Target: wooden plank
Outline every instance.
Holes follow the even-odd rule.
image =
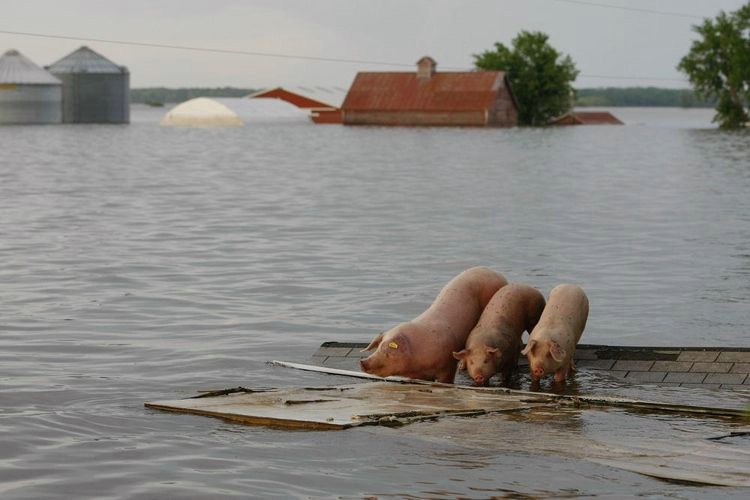
[[[342,386],[280,389],[249,392],[232,390],[216,396],[210,394],[188,399],[151,402],[145,404],[147,408],[216,417],[243,424],[312,429],[343,429],[364,425],[402,425],[416,421],[447,416],[463,416],[523,410],[542,405],[556,405],[555,401],[538,397],[531,399],[518,395],[485,393],[478,391],[466,392],[455,386],[430,386],[423,384],[375,382]]]

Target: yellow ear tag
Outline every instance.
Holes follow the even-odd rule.
[[[389,343],[388,346],[393,349],[398,349],[399,346],[398,345],[396,342],[393,341]]]

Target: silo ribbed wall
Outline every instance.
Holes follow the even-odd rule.
[[[129,74],[79,73],[58,73],[54,74],[63,82],[63,123],[129,123],[129,111],[130,107],[129,98]]]
[[[60,85],[26,84],[0,84],[0,124],[59,124],[62,120],[62,90]]]

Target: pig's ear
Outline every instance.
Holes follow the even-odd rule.
[[[468,351],[465,349],[462,350],[457,352],[452,352],[453,356],[456,360],[463,361],[468,355]]]
[[[521,352],[522,355],[526,355],[531,352],[533,352],[538,342],[534,339],[530,339],[526,345],[526,347]]]
[[[383,338],[384,333],[380,333],[380,334],[376,336],[366,348],[360,351],[361,352],[371,351],[372,350],[378,347],[381,342]]]
[[[560,346],[557,342],[551,340],[547,342],[549,343],[550,353],[552,357],[555,361],[559,362],[563,361],[564,357],[565,357],[566,353],[565,349]]]
[[[496,359],[501,357],[501,351],[496,347],[485,346],[486,353],[490,356]]]

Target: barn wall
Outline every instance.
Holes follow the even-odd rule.
[[[511,127],[517,125],[518,111],[514,101],[506,86],[498,90],[497,97],[489,114],[488,121],[488,125],[502,127]]]
[[[344,110],[344,123],[350,125],[378,125],[401,126],[485,126],[485,115],[484,111],[427,112],[411,111],[366,111]]]
[[[314,123],[319,124],[341,124],[343,120],[343,114],[341,110],[337,109],[332,109],[330,110],[324,110],[312,111],[311,116]]]

